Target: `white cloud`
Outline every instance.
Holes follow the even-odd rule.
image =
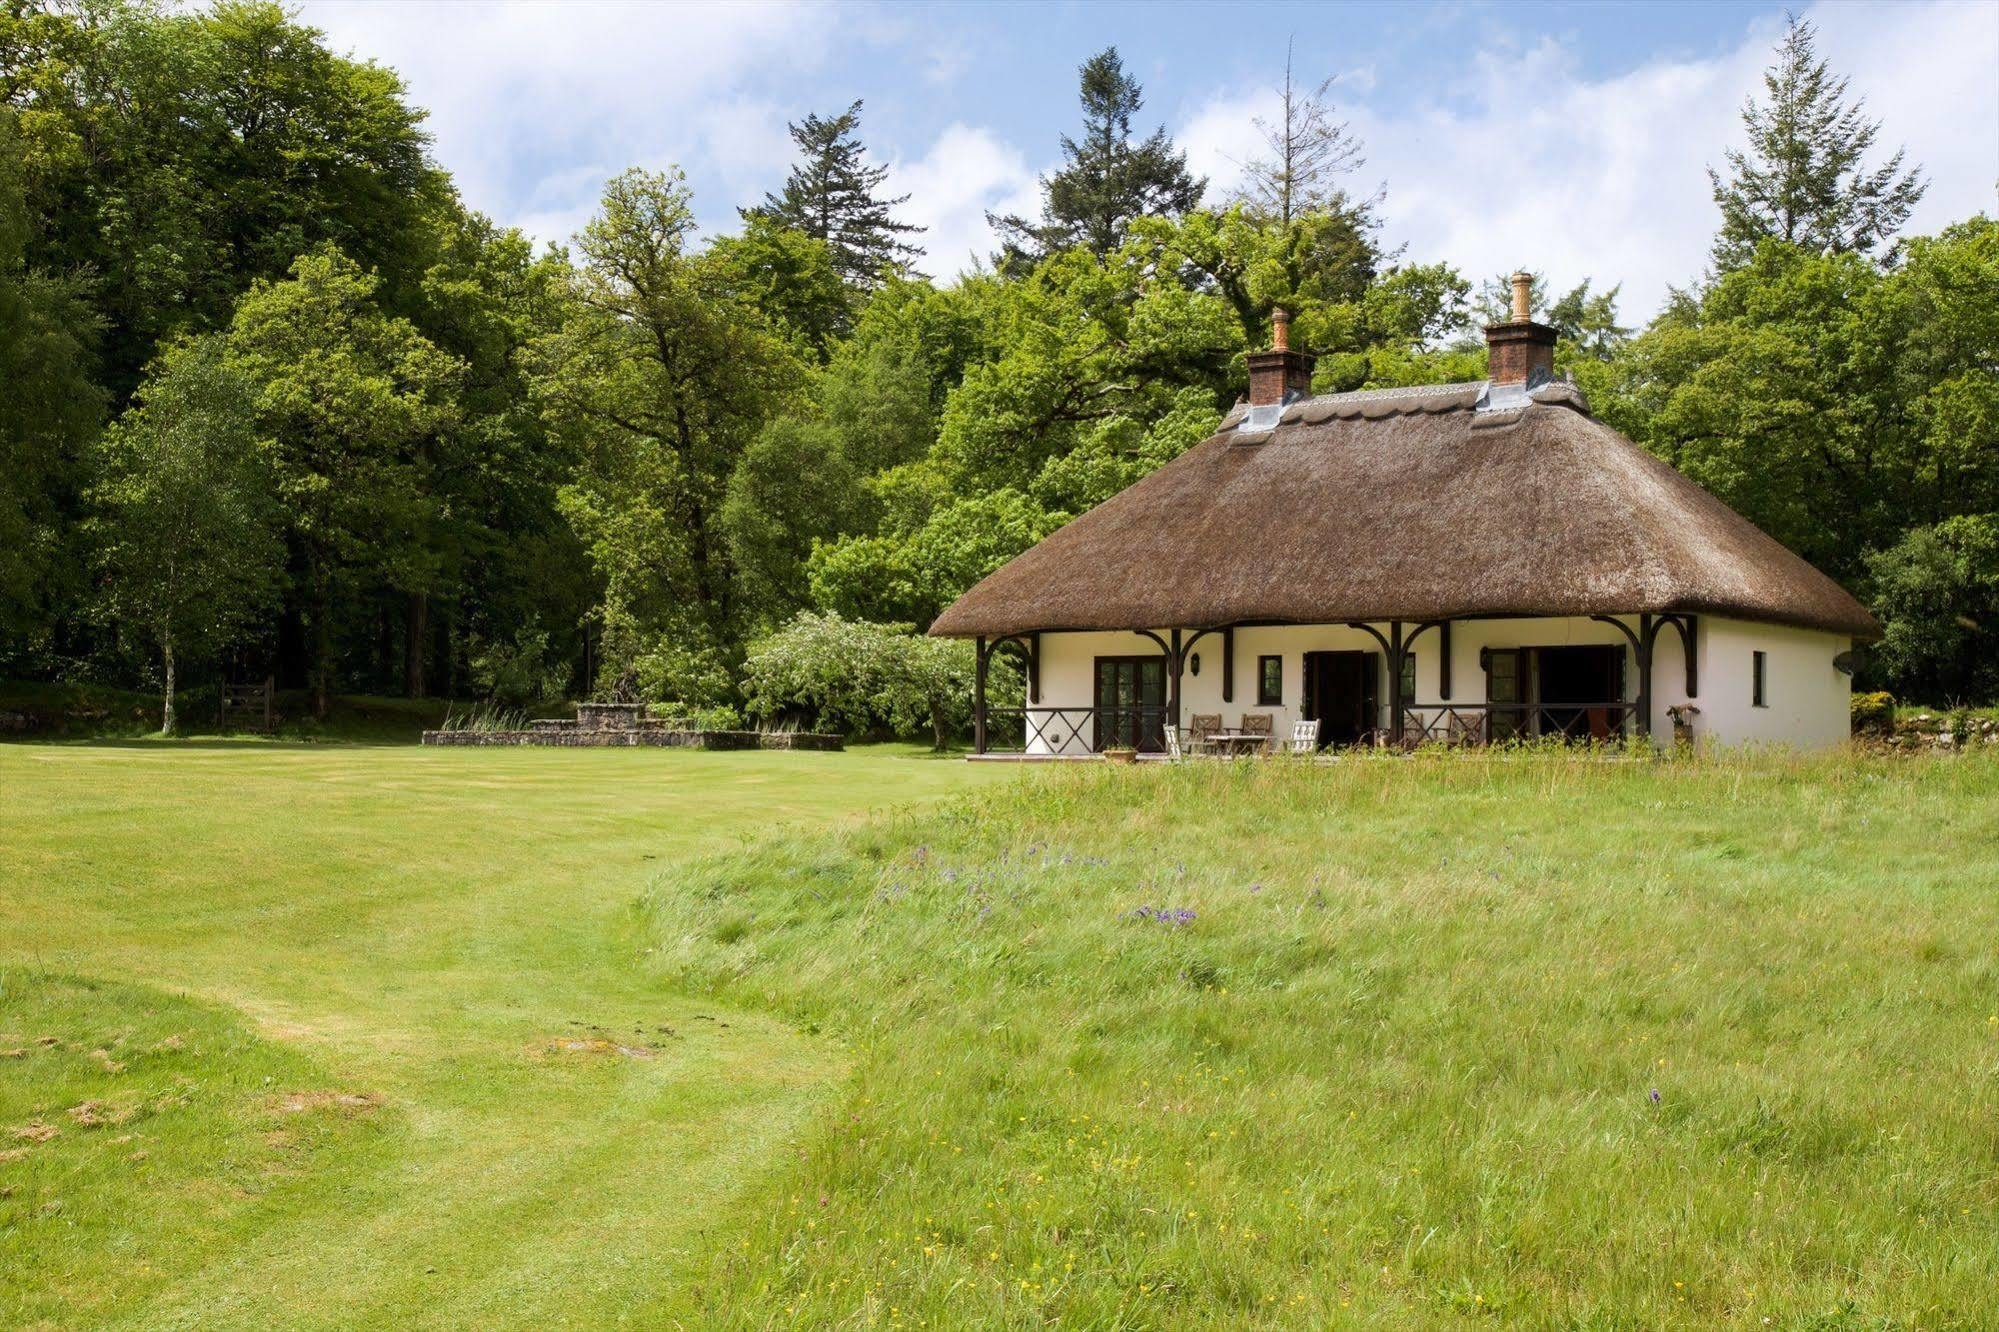
[[[827,7],[782,0],[744,0],[726,5],[668,5],[491,0],[479,5],[413,0],[390,5],[362,0],[305,0],[303,17],[326,32],[331,45],[398,69],[417,104],[428,108],[438,158],[452,172],[469,204],[547,240],[562,240],[591,213],[604,179],[627,166],[704,163],[730,184],[767,186],[774,138],[783,136],[784,115],[742,90],[752,76],[778,82],[824,62],[838,15]],[[735,198],[696,198],[704,220],[732,223]]]
[[[1368,152],[1356,186],[1389,185],[1382,211],[1388,240],[1407,243],[1411,259],[1449,261],[1476,280],[1525,263],[1563,286],[1585,278],[1624,285],[1622,309],[1632,321],[1650,317],[1670,284],[1684,284],[1702,271],[1715,220],[1705,168],[1740,138],[1739,108],[1759,84],[1779,28],[1768,20],[1755,25],[1735,51],[1711,60],[1656,60],[1614,77],[1593,79],[1580,75],[1567,48],[1547,37],[1524,49],[1487,48],[1469,60],[1465,83],[1410,102],[1393,114],[1341,99]],[[1888,7],[1822,5],[1809,13],[1820,32],[1820,49],[1883,124],[1883,147],[1905,144],[1933,183],[1910,228],[1919,232],[1992,207],[1999,168],[1999,95],[1991,75],[1999,48],[1999,6],[1939,2]],[[1271,114],[1272,96],[1231,91],[1214,98],[1191,117],[1182,136],[1192,164],[1224,188],[1237,176],[1233,163],[1257,148],[1251,116]]]
[[[604,179],[628,166],[682,163],[701,184],[695,205],[708,228],[735,226],[735,208],[776,187],[792,155],[785,129],[803,87],[857,96],[880,78],[870,62],[885,54],[917,81],[949,76],[968,56],[949,26],[892,6],[835,7],[798,0],[748,0],[723,6],[590,3],[304,0],[305,18],[328,32],[332,44],[399,69],[430,118],[439,156],[471,205],[544,239],[563,240],[590,216]],[[1461,74],[1431,89],[1378,80],[1373,66],[1349,69],[1333,95],[1365,143],[1368,162],[1353,184],[1361,192],[1386,182],[1385,231],[1416,260],[1446,259],[1476,279],[1525,262],[1558,281],[1623,282],[1626,317],[1646,318],[1672,285],[1699,273],[1715,220],[1704,168],[1739,138],[1738,109],[1767,63],[1781,20],[1759,19],[1733,51],[1708,59],[1658,59],[1609,78],[1584,75],[1563,43],[1466,32],[1463,12],[1438,8],[1416,18],[1465,45]],[[1905,143],[1933,184],[1912,226],[1920,231],[1992,206],[1999,169],[1999,5],[1930,0],[1884,6],[1822,4],[1812,9],[1824,53],[1884,124],[1884,146]],[[995,248],[986,211],[1038,211],[1035,163],[1052,144],[1027,154],[992,128],[956,122],[888,159],[907,219],[925,225],[926,269],[946,279]],[[1258,147],[1252,117],[1275,112],[1273,92],[1236,86],[1192,103],[1176,134],[1220,198]],[[1340,67],[1357,53],[1299,45],[1298,68]]]
[[[1029,167],[1023,154],[987,129],[955,123],[944,129],[920,160],[892,164],[888,187],[892,193],[911,195],[899,212],[903,220],[924,226],[927,232],[913,239],[927,252],[922,266],[936,278],[947,281],[995,252],[998,240],[986,221],[986,212],[1038,214],[1040,203],[1037,173]]]

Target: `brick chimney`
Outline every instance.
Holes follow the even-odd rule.
[[[1290,350],[1289,342],[1290,315],[1285,309],[1273,309],[1273,345],[1269,351],[1249,353],[1246,359],[1249,373],[1249,403],[1251,407],[1278,405],[1298,397],[1310,397],[1312,373],[1316,358],[1312,354]]]
[[[1530,319],[1532,276],[1522,271],[1512,274],[1512,308],[1510,321],[1486,326],[1485,330],[1489,352],[1489,379],[1494,385],[1536,383],[1553,377],[1553,360],[1558,330]]]

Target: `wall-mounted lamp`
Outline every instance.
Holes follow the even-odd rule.
[[[1200,656],[1197,652],[1191,655],[1189,666],[1191,675],[1198,677],[1200,670]]]

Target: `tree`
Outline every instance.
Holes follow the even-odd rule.
[[[1285,225],[1304,213],[1343,211],[1348,205],[1347,195],[1335,182],[1365,164],[1361,144],[1346,122],[1334,120],[1334,106],[1326,99],[1334,81],[1329,77],[1307,92],[1293,83],[1291,44],[1288,40],[1278,119],[1270,121],[1257,117],[1254,123],[1265,144],[1265,154],[1242,164],[1245,174],[1233,197],[1252,211]]]
[[[1144,104],[1140,84],[1126,72],[1114,45],[1090,58],[1078,69],[1084,124],[1081,142],[1066,135],[1061,139],[1066,164],[1052,176],[1042,178],[1044,201],[1042,221],[1037,224],[1015,215],[987,217],[1004,239],[1001,267],[1016,272],[1057,251],[1081,245],[1101,259],[1122,245],[1132,221],[1145,216],[1175,217],[1198,205],[1206,183],[1188,174],[1184,153],[1176,150],[1163,127],[1141,141],[1133,141],[1131,120]]]
[[[709,250],[721,280],[742,304],[760,311],[764,319],[789,338],[802,353],[823,364],[852,325],[852,293],[844,286],[832,248],[825,242],[784,226],[761,213],[750,213],[741,237],[720,237]]]
[[[273,2],[228,0],[199,9],[141,3],[4,6],[0,17],[0,99],[23,110],[32,210],[48,222],[28,258],[47,272],[89,272],[93,302],[104,321],[103,374],[115,407],[131,392],[160,340],[178,331],[219,329],[255,278],[282,279],[297,255],[329,242],[381,277],[392,304],[411,296],[423,260],[423,219],[449,195],[449,183],[429,159],[422,112],[408,105],[402,83],[392,70],[334,55],[317,32]]]
[[[90,379],[90,344],[97,324],[75,279],[43,273],[27,263],[35,226],[24,200],[21,150],[12,113],[0,108],[0,663],[14,654],[9,650],[45,634],[55,611],[49,587],[62,563],[69,498],[74,495],[73,461],[99,423],[103,397]]]
[[[605,588],[600,612],[605,633],[599,679],[617,679],[666,639],[678,640],[676,660],[707,662],[740,650],[740,591],[720,517],[731,476],[766,421],[786,408],[804,376],[798,357],[742,294],[729,257],[689,252],[695,224],[682,176],[632,169],[608,182],[599,212],[576,239],[581,262],[568,277],[563,321],[527,351],[532,388],[548,427],[580,460],[561,502]]]
[[[1606,421],[1663,457],[1828,574],[1864,591],[1869,553],[1893,547],[1909,528],[1999,508],[1999,283],[1999,222],[1980,217],[1911,243],[1904,263],[1889,271],[1861,255],[1809,253],[1775,240],[1765,241],[1750,264],[1721,276],[1696,298],[1670,311],[1613,358],[1589,386],[1593,407]]]
[[[1911,529],[1895,546],[1872,557],[1869,563],[1883,635],[1875,650],[1891,684],[1901,691],[1965,700],[1991,697],[1999,688],[1999,513],[1957,516],[1938,524]]]
[[[1865,163],[1881,125],[1864,117],[1864,101],[1846,102],[1848,79],[1834,76],[1816,53],[1811,22],[1790,15],[1776,61],[1763,75],[1767,102],[1746,101],[1742,113],[1749,150],[1727,150],[1728,176],[1709,169],[1714,199],[1723,216],[1712,257],[1723,272],[1746,264],[1760,242],[1771,238],[1815,252],[1872,254],[1895,235],[1927,188],[1918,168],[1903,169],[1904,150],[1898,148],[1884,164],[1870,170]]]
[[[458,397],[465,364],[436,347],[406,320],[388,315],[375,303],[379,281],[333,247],[323,247],[296,260],[285,282],[258,282],[239,304],[226,339],[232,363],[256,385],[258,424],[279,498],[289,516],[289,534],[304,564],[304,602],[312,633],[311,678],[316,716],[325,717],[331,691],[337,585],[361,576],[413,591],[428,577],[433,550],[425,538],[440,523],[439,495],[430,484],[431,456],[462,420]]]
[[[436,501],[420,541],[429,558],[405,563],[402,584],[385,590],[402,597],[402,690],[411,698],[454,685],[456,668],[525,655],[560,661],[581,654],[580,622],[596,597],[587,562],[558,508],[556,494],[573,467],[574,457],[546,431],[529,393],[520,353],[554,326],[566,262],[551,253],[537,257],[527,236],[454,206],[432,219],[432,253],[422,278],[416,326],[434,345],[465,362],[455,425],[419,454],[420,484]]]
[[[97,480],[92,489],[105,608],[121,623],[141,626],[160,650],[163,679],[163,734],[175,734],[177,666],[227,645],[264,614],[277,595],[283,559],[269,488],[258,454],[255,385],[230,362],[221,339],[212,335],[172,347],[160,358],[129,409],[102,437],[97,452]]]
[[[889,172],[885,166],[869,166],[858,133],[862,101],[856,100],[839,116],[827,117],[811,114],[787,127],[802,156],[779,194],[767,194],[761,208],[745,211],[745,218],[760,217],[821,242],[829,248],[835,269],[850,286],[861,292],[872,291],[886,271],[905,267],[919,251],[899,238],[923,232],[923,227],[896,221],[891,212],[910,197],[881,198],[878,193]]]

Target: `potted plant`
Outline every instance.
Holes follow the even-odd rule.
[[[1102,751],[1103,757],[1107,760],[1114,763],[1136,763],[1138,751],[1134,748],[1128,747],[1110,747]]]

